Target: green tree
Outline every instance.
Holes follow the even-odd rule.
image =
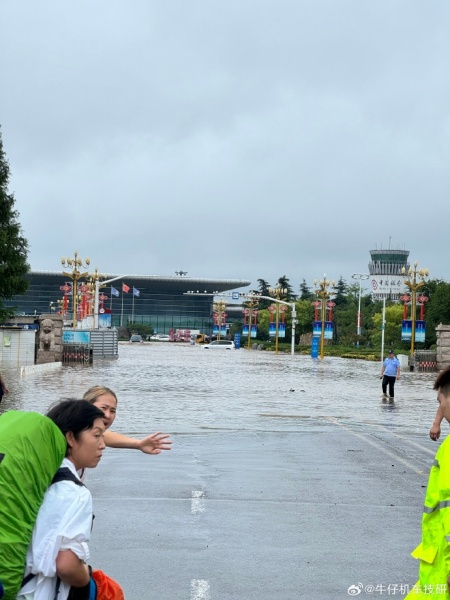
[[[21,227],[18,220],[19,214],[14,208],[15,202],[14,195],[8,192],[8,187],[10,176],[10,168],[3,149],[2,135],[0,130],[0,323],[14,312],[13,307],[9,308],[4,305],[4,300],[11,300],[13,296],[22,294],[27,290],[28,284],[25,277],[30,268],[27,262],[28,248],[28,243],[22,235]]]
[[[419,292],[429,298],[425,305],[425,311],[426,333],[425,346],[428,347],[436,343],[436,327],[441,323],[446,324],[450,324],[450,284],[441,280],[432,280],[425,283]],[[420,318],[420,309],[418,305],[417,310],[417,318]]]
[[[296,301],[297,322],[296,331],[297,337],[303,334],[312,332],[312,325],[314,317],[314,308],[311,304],[311,300],[305,299],[300,299]]]
[[[397,349],[401,344],[401,324],[403,316],[403,307],[399,304],[393,304],[390,306],[386,306],[385,316],[386,320],[385,327],[385,333],[384,342],[386,346],[391,346]],[[382,328],[381,330],[382,320],[382,303],[378,301],[379,312],[375,313],[372,318],[372,321],[374,325],[371,336],[372,343],[374,347],[381,346]]]
[[[299,287],[300,295],[300,300],[311,300],[314,298],[314,294],[310,289],[307,284],[305,279],[303,279],[302,282]]]
[[[296,298],[294,291],[292,287],[288,278],[284,275],[280,277],[279,278],[276,285],[276,286],[287,290],[287,294],[286,295],[285,300],[289,301]]]
[[[260,278],[256,281],[258,281],[258,286],[257,290],[254,290],[254,293],[264,296],[270,296],[269,291],[270,284],[265,280]],[[258,309],[266,309],[270,304],[269,300],[262,299],[258,301]]]
[[[347,302],[347,296],[348,286],[345,281],[341,275],[337,283],[332,287],[332,291],[334,295],[333,300],[336,304],[336,306],[345,305]]]

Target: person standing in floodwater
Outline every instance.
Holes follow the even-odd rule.
[[[389,398],[394,400],[394,388],[396,380],[400,378],[400,361],[396,358],[393,350],[389,350],[388,357],[384,360],[380,376],[380,379],[382,379],[382,385],[383,397],[386,398],[387,396],[387,388],[389,385]]]

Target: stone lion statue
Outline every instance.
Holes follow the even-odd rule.
[[[54,324],[52,320],[47,318],[41,322],[40,329],[40,335],[39,346],[40,350],[49,351],[55,351],[54,328]]]

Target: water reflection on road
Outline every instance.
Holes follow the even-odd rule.
[[[194,432],[207,429],[285,431],[296,431],[329,427],[329,416],[363,427],[380,424],[402,432],[426,433],[433,419],[436,407],[436,394],[432,389],[435,374],[404,373],[396,386],[396,403],[381,402],[380,363],[327,357],[322,362],[306,356],[294,356],[254,351],[209,351],[200,346],[171,343],[148,343],[143,345],[119,345],[120,357],[115,361],[97,360],[93,367],[65,367],[58,371],[32,374],[21,378],[17,369],[2,369],[11,392],[0,405],[0,412],[11,408],[44,412],[52,402],[62,397],[80,397],[88,387],[99,384],[111,387],[118,395],[119,407],[115,430],[137,436],[157,429],[170,432]]]

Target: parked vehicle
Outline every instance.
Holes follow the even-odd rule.
[[[170,336],[166,334],[153,334],[149,339],[153,341],[170,341]]]
[[[143,341],[142,336],[137,334],[133,334],[130,339],[130,343],[143,343]]]
[[[223,349],[228,350],[235,349],[235,346],[234,341],[228,340],[216,340],[202,346],[205,349]]]

